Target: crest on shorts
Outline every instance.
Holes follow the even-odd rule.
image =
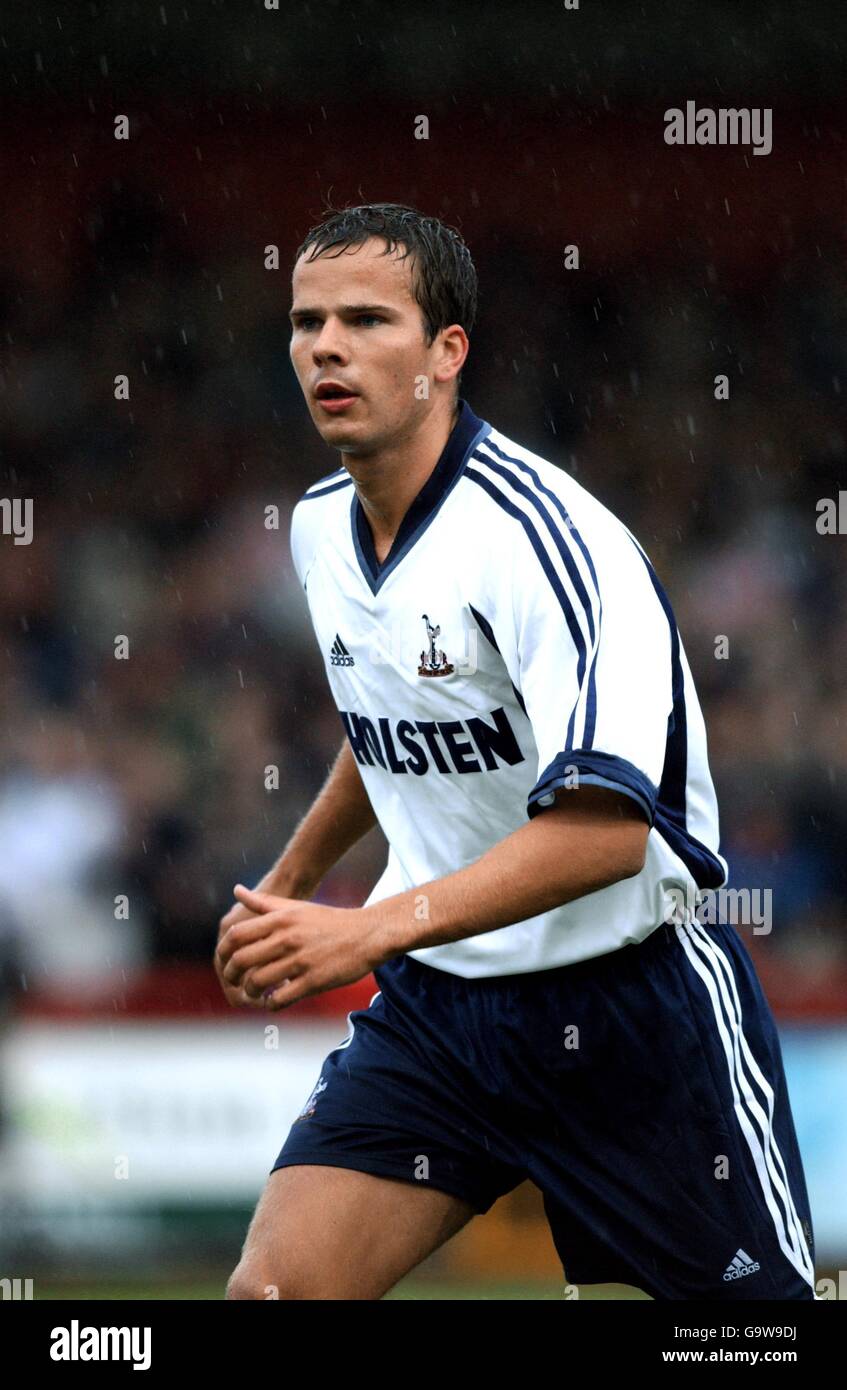
[[[435,677],[446,676],[454,672],[455,666],[448,662],[445,652],[436,647],[436,640],[441,631],[440,625],[431,624],[427,614],[423,614],[422,618],[426,625],[428,647],[421,652],[418,674],[425,677]]]
[[[327,1087],[328,1084],[321,1075],[318,1082],[300,1113],[297,1119],[308,1117],[314,1114],[318,1097]]]

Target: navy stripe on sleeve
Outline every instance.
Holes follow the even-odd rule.
[[[521,524],[562,609],[577,655],[577,682],[581,693],[587,663],[587,651],[582,631],[572,606],[537,531],[530,518],[508,498],[490,478],[468,465],[465,470],[465,477],[477,483],[496,503]],[[573,742],[577,706],[575,705],[570,715],[565,742]],[[488,466],[492,460],[482,459]]]
[[[585,695],[585,722],[581,742],[584,747],[592,747],[596,724],[596,664],[602,620],[602,605],[596,573],[589,552],[561,500],[542,483],[535,470],[506,454],[487,438],[473,456],[505,479],[515,491],[530,501],[544,522],[564,563],[567,572],[587,618],[590,641],[593,648],[588,671],[588,680]],[[484,451],[493,450],[507,463],[522,469],[532,479],[536,489],[552,500],[564,524],[564,531],[556,522],[540,499],[536,490]],[[587,562],[596,594],[597,611],[595,627],[594,600],[590,597],[574,559],[567,537],[571,537],[579,546]],[[580,692],[568,727],[567,738],[570,744],[576,737],[574,723],[583,686],[580,679]]]
[[[470,611],[486,639],[497,653],[502,657],[492,626],[488,621],[473,605],[468,604]],[[523,713],[527,715],[526,705],[521,693],[515,684],[511,682],[513,691]]]

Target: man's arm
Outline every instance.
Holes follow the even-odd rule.
[[[256,1001],[274,987],[266,1006],[279,1009],[311,994],[352,982],[401,953],[492,931],[563,904],[638,873],[644,865],[649,828],[636,802],[607,788],[590,786],[560,790],[557,802],[491,848],[473,864],[450,875],[360,909],[343,909],[293,902],[237,886],[236,897],[260,916],[234,926],[221,944],[225,979]]]
[[[604,787],[589,786],[558,792],[557,803],[493,846],[473,864],[448,876],[371,905],[362,912],[363,927],[371,935],[379,962],[401,953],[485,933],[550,910],[640,872],[644,864],[649,828],[636,802]]]
[[[349,849],[377,824],[376,818],[363,784],[353,752],[345,738],[328,776],[311,807],[300,823],[277,861],[261,882],[274,884],[267,890],[295,898],[310,898],[327,874]]]
[[[307,899],[312,896],[326,875],[351,847],[375,826],[376,820],[349,743],[345,738],[327,778],[311,807],[294,832],[278,859],[257,885],[258,891],[289,899]],[[254,919],[255,913],[241,902],[236,902],[219,922],[218,946],[229,929],[237,923]],[[213,962],[227,1001],[237,1006],[255,1003],[240,987],[233,987],[224,980],[217,948]]]

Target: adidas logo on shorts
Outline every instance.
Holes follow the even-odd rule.
[[[756,1272],[760,1270],[760,1263],[754,1260],[740,1248],[722,1276],[724,1281],[728,1282]]]
[[[331,648],[330,655],[331,666],[341,666],[352,667],[355,663],[354,659],[350,654],[337,633]]]

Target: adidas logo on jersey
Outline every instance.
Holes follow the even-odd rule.
[[[351,667],[355,665],[354,659],[343,643],[339,635],[337,634],[331,648],[330,655],[331,666],[340,666]]]
[[[722,1276],[724,1281],[728,1282],[756,1272],[760,1270],[760,1263],[754,1260],[744,1251],[739,1249],[731,1262]]]

